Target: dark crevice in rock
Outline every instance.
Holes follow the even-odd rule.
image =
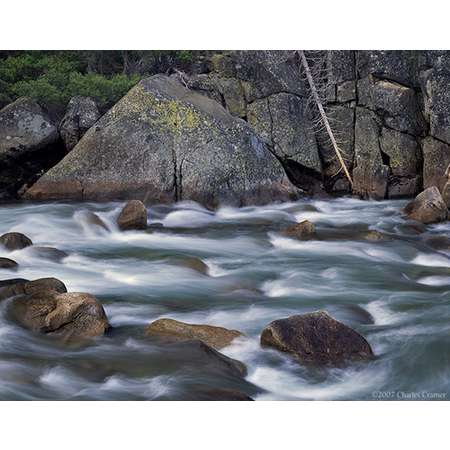
[[[13,149],[0,157],[0,165],[1,169],[0,178],[0,201],[20,198],[21,194],[41,177],[46,172],[62,160],[66,154],[66,150],[63,141],[59,139],[58,141],[43,148],[27,152],[19,152],[15,154]]]
[[[289,180],[297,187],[306,193],[312,195],[315,193],[323,191],[322,176],[315,171],[289,158],[279,159],[279,160],[283,167]]]
[[[381,150],[381,145],[380,147],[380,152],[382,160],[383,165],[390,167],[390,156]]]

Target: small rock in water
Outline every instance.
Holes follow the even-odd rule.
[[[0,237],[0,244],[4,246],[8,250],[12,251],[22,249],[29,246],[33,245],[32,241],[28,237],[21,233],[15,232],[12,232],[4,234]]]
[[[370,230],[364,235],[364,239],[366,240],[375,242],[376,241],[381,241],[386,239],[384,235],[381,233],[375,230]]]
[[[404,211],[408,218],[425,224],[429,224],[444,221],[448,219],[448,209],[437,187],[433,186],[428,188],[418,195],[412,202],[408,203],[404,209]]]
[[[319,311],[311,313],[292,316],[288,318],[273,321],[263,331],[261,335],[261,345],[272,347],[291,354],[300,362],[320,366],[327,365],[340,366],[349,361],[357,361],[368,360],[373,357],[373,352],[365,338],[351,328],[337,321],[324,311]]]
[[[103,308],[96,298],[86,293],[59,293],[55,291],[46,290],[34,293],[30,295],[24,295],[14,298],[9,306],[9,313],[20,325],[32,331],[43,333],[60,338],[65,342],[74,342],[102,335],[110,327]]]
[[[449,238],[445,236],[432,236],[427,239],[426,239],[425,243],[434,249],[439,250],[443,250],[450,251],[450,238]]]
[[[61,250],[51,247],[37,246],[33,246],[32,251],[36,256],[56,262],[61,262],[64,258],[68,256],[69,255],[65,252]]]
[[[147,225],[147,211],[145,205],[141,201],[137,200],[130,200],[125,206],[122,210],[118,217],[117,222],[119,227],[122,231],[129,230],[141,230],[146,229]]]
[[[52,291],[58,293],[66,293],[67,291],[66,287],[63,282],[55,278],[42,278],[31,281],[23,279],[17,279],[7,280],[0,282],[0,301],[12,297],[20,295],[31,295],[40,292]]]
[[[285,236],[301,240],[305,240],[316,239],[317,237],[315,230],[315,225],[308,220],[304,220],[304,221],[290,226],[283,230],[282,232]]]
[[[0,268],[3,269],[7,269],[16,270],[18,267],[18,263],[8,258],[0,257]]]
[[[220,349],[229,345],[236,338],[243,334],[236,330],[231,330],[221,327],[205,325],[190,324],[167,318],[163,318],[155,321],[148,325],[145,331],[145,335],[154,337],[163,338],[174,341],[183,341],[197,339],[216,349]]]

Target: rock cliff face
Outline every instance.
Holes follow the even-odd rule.
[[[445,173],[450,161],[450,53],[441,51],[328,51],[324,56],[324,70],[327,87],[326,109],[343,153],[354,179],[353,193],[362,197],[378,199],[414,196],[424,187],[435,185],[442,189],[448,179]],[[281,161],[292,182],[308,193],[314,193],[323,189],[331,193],[350,193],[350,186],[340,170],[332,149],[323,132],[314,128],[307,102],[308,90],[293,51],[240,51],[216,56],[210,73],[190,77],[189,86],[219,100],[233,114],[245,118]],[[223,85],[233,86],[232,93],[223,91]]]
[[[89,129],[66,158],[47,173],[25,195],[33,199],[72,198],[138,198],[151,201],[171,201],[193,199],[210,206],[225,202],[236,204],[262,203],[292,198],[299,193],[353,194],[372,199],[413,197],[426,187],[437,186],[442,192],[447,185],[450,161],[450,51],[325,51],[321,53],[321,76],[326,87],[325,107],[353,181],[352,189],[341,170],[325,132],[317,126],[309,98],[309,91],[295,51],[233,51],[214,54],[203,67],[184,74],[177,72],[168,77],[158,75],[142,81]]]

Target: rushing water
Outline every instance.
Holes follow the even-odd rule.
[[[406,398],[411,393],[427,393],[435,398],[450,397],[450,254],[434,250],[425,244],[428,236],[449,234],[450,223],[430,226],[420,234],[401,217],[401,201],[367,202],[351,199],[308,201],[247,208],[224,208],[211,212],[192,202],[149,208],[149,222],[156,225],[146,232],[118,232],[115,220],[123,204],[111,203],[4,205],[0,207],[0,233],[19,231],[29,236],[36,245],[51,246],[67,252],[69,256],[59,263],[43,259],[31,247],[13,252],[0,251],[0,256],[7,256],[21,264],[17,272],[0,269],[0,279],[56,277],[64,281],[69,291],[89,292],[102,301],[114,331],[84,348],[65,348],[44,337],[24,330],[9,320],[7,313],[8,300],[0,303],[0,399],[100,399],[201,399],[209,388],[236,389],[258,400],[279,399],[341,399]],[[338,369],[313,369],[299,365],[288,356],[259,346],[259,336],[264,326],[274,319],[321,309],[354,328],[366,337],[378,357],[373,361]],[[158,344],[142,334],[146,324],[163,316],[187,322],[217,325],[242,331],[246,335],[221,351],[226,355],[244,362],[249,370],[245,380],[209,364],[201,355],[187,351],[183,346]],[[318,241],[298,241],[284,237],[278,232],[285,226],[305,219],[315,222],[319,237]],[[176,263],[180,257],[197,257],[207,264],[210,273],[206,275]],[[96,212],[111,228],[111,232],[92,228],[86,220],[86,210]],[[381,231],[389,237],[383,242],[367,242],[360,236],[368,229]]]

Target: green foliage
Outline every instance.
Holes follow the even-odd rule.
[[[72,96],[78,95],[94,97],[101,109],[108,108],[124,95],[134,85],[143,77],[157,73],[166,73],[174,68],[187,69],[199,52],[185,50],[151,51],[120,50],[116,51],[0,51],[0,108],[21,96],[28,96],[50,108],[63,109]]]

